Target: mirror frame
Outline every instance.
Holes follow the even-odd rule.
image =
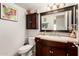
[[[42,17],[43,15],[47,15],[57,13],[67,11],[71,10],[72,14],[71,15],[71,20],[72,20],[71,24],[73,25],[74,22],[73,21],[74,19],[76,24],[76,9],[78,9],[78,5],[73,5],[71,6],[70,6],[62,8],[55,10],[46,12],[40,13],[40,32],[45,32],[43,31],[48,32],[70,32],[70,30],[68,28],[69,24],[67,24],[67,30],[42,30],[42,24],[41,26],[42,22]],[[75,9],[75,14],[74,11],[74,7]],[[68,23],[70,22],[68,21],[67,21]],[[72,27],[73,27],[73,26],[72,25]]]

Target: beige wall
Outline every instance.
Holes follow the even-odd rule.
[[[14,4],[13,4],[16,9],[16,14],[17,12],[16,16],[17,14],[17,20],[16,18],[17,22],[9,21],[4,20],[0,19],[0,56],[3,55],[3,56],[6,55],[4,56],[10,55],[8,56],[13,55],[17,52],[18,48],[19,50],[19,47],[23,45],[25,40],[25,9],[22,8]]]

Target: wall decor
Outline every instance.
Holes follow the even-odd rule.
[[[14,8],[14,5],[9,3],[1,3],[0,6],[1,4],[0,8],[1,6],[0,10],[1,8],[1,12],[0,15],[1,13],[0,18],[4,20],[16,21],[16,8]]]

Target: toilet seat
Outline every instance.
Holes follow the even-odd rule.
[[[35,40],[34,39],[36,38],[32,37],[30,37],[29,36],[28,41],[29,44],[23,46],[18,49],[18,54],[22,55],[20,56],[30,55],[31,57],[32,53],[32,49],[33,51],[32,47],[33,48],[35,44]]]
[[[18,51],[19,54],[27,53],[30,49],[31,51],[31,48],[34,46],[27,44],[29,45],[25,45],[21,47]]]

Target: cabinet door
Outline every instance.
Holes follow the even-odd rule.
[[[32,20],[31,18],[32,22],[32,29],[36,29],[36,24],[37,26],[36,21],[36,16],[38,15],[35,14],[33,15],[32,16]]]
[[[41,55],[44,56],[51,56],[50,52],[50,48],[46,46],[42,46]]]
[[[60,48],[52,48],[52,50],[50,52],[52,56],[65,56],[66,54],[64,49]]]
[[[78,52],[77,48],[70,48],[72,49],[68,49],[67,57],[68,56],[78,56]]]
[[[41,46],[40,45],[36,45],[36,56],[41,56]]]
[[[41,49],[42,51],[41,40],[39,38],[35,38],[36,46],[36,56],[41,56]]]
[[[44,56],[65,56],[66,54],[64,49],[56,48],[49,49],[52,47],[49,48],[49,47],[42,46],[41,55]]]
[[[77,56],[78,54],[78,48],[72,43],[68,43],[68,45],[67,49],[68,47],[67,52],[67,56]]]
[[[30,29],[31,29],[32,26],[30,25],[32,24],[31,15],[27,15],[26,18],[26,23],[27,27],[25,28]]]
[[[26,21],[27,19],[26,23],[27,21],[26,26],[27,24],[27,29],[37,29],[37,13],[33,13],[35,14],[30,14],[26,16]]]

